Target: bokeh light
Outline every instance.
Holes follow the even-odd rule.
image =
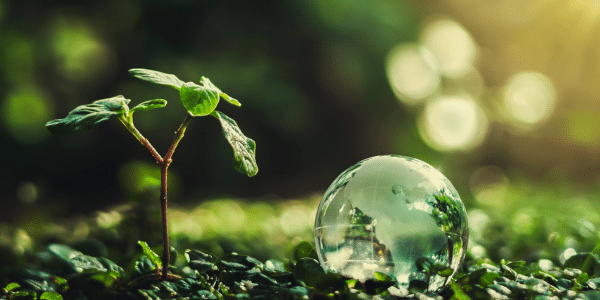
[[[470,189],[478,205],[491,211],[503,211],[508,207],[507,199],[510,187],[510,182],[505,173],[502,169],[496,166],[481,166],[473,172],[469,180]]]
[[[281,227],[285,233],[289,236],[296,235],[305,232],[310,229],[310,224],[312,220],[308,217],[311,215],[307,211],[305,205],[297,204],[285,208],[282,214],[280,219]]]
[[[37,143],[47,138],[49,134],[45,127],[45,123],[54,117],[54,109],[49,95],[44,91],[33,85],[27,85],[19,88],[8,93],[2,104],[2,111],[5,128],[11,135],[15,139],[23,143]]]
[[[411,105],[417,104],[437,90],[440,84],[440,77],[435,67],[433,59],[428,50],[419,46],[410,44],[406,45],[403,44],[396,47],[389,52],[386,62],[386,69],[389,82],[399,99],[405,103]]]
[[[514,75],[509,78],[503,91],[503,99],[506,110],[515,125],[526,128],[539,123],[547,119],[552,113],[556,105],[556,92],[550,79],[546,76],[540,73],[534,72],[522,72]]]
[[[57,60],[59,70],[65,78],[77,82],[87,82],[89,83],[98,82],[112,74],[116,66],[116,57],[111,48],[104,42],[100,39],[99,34],[94,28],[81,19],[59,15],[57,15],[50,25],[51,30],[50,37],[51,45]]]
[[[535,231],[535,227],[539,225],[539,220],[537,217],[537,212],[534,208],[530,207],[526,207],[518,210],[513,218],[512,227],[515,232],[519,234],[527,235],[531,235]]]
[[[456,21],[448,19],[441,19],[429,23],[422,32],[421,38],[423,46],[432,51],[436,59],[439,70],[443,75],[454,78],[464,76],[474,64],[477,53],[477,47],[473,39],[466,29]]]
[[[398,98],[406,104],[413,105],[421,103],[423,99],[429,96],[438,89],[441,79],[436,69],[434,59],[429,51],[425,48],[411,44],[403,44],[396,47],[389,52],[386,61],[386,69],[389,82]]]
[[[181,210],[176,209],[172,209],[169,213],[169,230],[172,235],[179,236],[187,237],[194,240],[198,240],[202,238],[204,231],[202,226],[198,223],[195,217]]]
[[[36,202],[38,198],[39,194],[38,192],[38,188],[34,183],[30,182],[22,182],[17,188],[17,196],[22,203],[28,204],[32,204]]]
[[[133,196],[145,194],[154,201],[154,196],[158,197],[161,183],[160,180],[160,170],[158,166],[149,161],[139,160],[134,160],[129,162],[120,168],[119,173],[120,184],[128,195]],[[178,173],[174,170],[169,170],[168,179],[168,185],[169,197],[178,197],[181,189],[181,181]]]
[[[425,142],[431,147],[441,152],[452,151],[465,151],[473,149],[483,142],[488,132],[488,119],[482,108],[470,97],[458,96],[442,96],[427,103],[424,110],[420,116],[418,129],[420,134]]]

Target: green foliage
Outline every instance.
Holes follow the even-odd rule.
[[[194,116],[204,116],[210,114],[216,107],[219,101],[219,96],[218,91],[198,85],[191,82],[183,84],[180,90],[180,97],[183,104],[190,114]]]
[[[313,253],[315,247],[307,242],[300,242],[292,252],[299,257],[296,263],[290,263],[290,270],[286,270],[282,262],[271,259],[264,263],[252,257],[231,253],[220,258],[198,250],[186,250],[184,264],[178,267],[170,266],[172,274],[168,281],[161,281],[155,263],[150,258],[156,255],[144,242],[140,242],[141,254],[133,256],[137,267],[124,277],[120,267],[106,258],[86,256],[64,245],[53,244],[39,254],[39,265],[12,270],[8,277],[12,281],[1,292],[0,299],[211,299],[368,299],[376,295],[384,299],[457,299],[461,300],[496,299],[600,299],[600,276],[580,270],[588,253],[573,256],[566,261],[563,267],[544,270],[536,263],[528,263],[521,261],[494,263],[488,260],[469,260],[449,284],[437,293],[427,292],[427,286],[422,286],[422,282],[411,283],[409,288],[398,286],[394,278],[384,273],[375,273],[375,278],[363,282],[324,270],[317,260],[301,255]],[[420,269],[425,272],[446,272],[446,270],[428,261],[420,261]],[[42,272],[37,269],[42,268],[63,277]]]
[[[234,105],[239,107],[241,106],[240,102],[235,99],[224,93],[211,82],[208,78],[204,77],[202,77],[200,81],[201,85],[207,89],[209,89],[218,93],[218,95],[230,103]]]
[[[51,133],[58,135],[63,135],[69,133],[83,131],[89,131],[100,123],[128,112],[127,104],[131,101],[120,95],[114,97],[95,101],[91,104],[79,106],[70,112],[67,117],[50,121],[46,123],[46,126]]]
[[[251,139],[246,137],[241,131],[234,120],[219,111],[214,111],[210,114],[220,121],[223,130],[223,134],[233,149],[234,151],[234,168],[250,177],[256,175],[258,168],[255,157],[256,143]]]
[[[148,110],[157,108],[161,108],[165,106],[166,106],[167,102],[166,100],[160,99],[156,99],[154,100],[149,100],[141,103],[130,109],[131,114],[132,113],[137,110]]]
[[[316,260],[318,259],[317,254],[315,248],[311,243],[306,241],[301,241],[294,249],[294,253],[293,251],[294,258],[297,262],[304,258],[311,258]]]
[[[61,300],[63,299],[62,295],[59,294],[54,292],[45,292],[40,296],[40,300]]]
[[[219,89],[206,77],[202,77],[199,85],[191,82],[185,83],[174,75],[146,69],[132,69],[128,72],[136,78],[158,84],[170,86],[180,90],[180,96],[183,106],[188,110],[188,114],[178,130],[172,143],[166,155],[162,157],[142,134],[135,128],[132,117],[135,111],[143,111],[166,106],[166,100],[158,99],[146,101],[134,107],[130,110],[128,106],[130,100],[120,96],[96,101],[91,104],[80,106],[70,112],[66,118],[54,120],[47,122],[46,126],[53,134],[63,134],[80,131],[88,131],[99,123],[117,116],[121,122],[140,143],[149,150],[156,162],[161,172],[160,192],[161,196],[161,213],[163,228],[163,254],[162,259],[150,249],[146,242],[139,242],[147,259],[135,264],[135,269],[141,272],[146,272],[162,269],[162,279],[166,280],[169,275],[170,255],[171,249],[169,245],[167,222],[167,176],[173,153],[183,137],[192,117],[199,116],[212,115],[219,120],[223,128],[223,134],[234,150],[234,167],[239,171],[251,177],[257,173],[258,169],[255,158],[255,142],[243,134],[235,121],[215,109],[221,96],[232,105],[241,106],[237,100],[224,93]],[[112,286],[118,276],[122,276],[122,271],[102,269],[107,262],[78,254],[80,263],[76,264],[68,260],[74,258],[68,250],[59,248],[50,250],[49,256],[55,256],[62,259],[60,263],[69,267],[83,270],[94,269],[98,272],[90,277],[97,281],[105,286]]]
[[[146,242],[142,241],[138,241],[138,243],[142,248],[145,256],[153,265],[159,267],[157,268],[162,268],[162,263],[160,257],[152,250],[150,248]]]
[[[138,68],[136,69],[130,69],[129,72],[131,75],[139,79],[151,82],[156,84],[167,85],[175,88],[179,90],[184,83],[183,81],[179,80],[176,76],[172,74],[168,74],[157,71],[150,70]]]

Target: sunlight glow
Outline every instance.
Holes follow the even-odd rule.
[[[309,216],[306,211],[305,206],[301,205],[294,205],[286,208],[281,215],[280,221],[281,223],[281,227],[287,236],[292,236],[303,232],[310,228],[309,220]]]
[[[509,115],[514,121],[515,125],[522,127],[527,127],[541,122],[547,119],[552,113],[556,104],[556,92],[549,78],[540,73],[534,72],[524,72],[513,75],[509,78],[503,92],[504,96],[504,105]]]
[[[477,51],[477,47],[472,37],[462,25],[453,20],[445,19],[430,22],[422,32],[421,40],[424,46],[432,51],[437,60],[440,72],[446,76],[454,78],[460,77],[466,74],[475,62]]]
[[[386,60],[386,70],[388,79],[397,97],[406,104],[413,105],[421,103],[423,99],[429,96],[438,89],[441,79],[435,67],[434,59],[428,50],[416,45],[404,44],[395,47],[389,53]]]
[[[431,147],[439,151],[464,151],[472,149],[482,143],[486,136],[488,131],[488,120],[482,108],[471,98],[460,96],[444,96],[428,102],[423,112],[420,116],[420,120],[418,128],[420,134],[425,142]]]

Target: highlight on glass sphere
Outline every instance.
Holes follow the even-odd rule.
[[[324,269],[363,281],[375,278],[377,272],[386,274],[396,279],[402,287],[416,286],[425,287],[430,291],[436,291],[448,284],[463,262],[466,253],[468,238],[467,215],[463,204],[455,188],[443,174],[428,164],[415,158],[393,155],[371,157],[361,161],[340,174],[325,193],[317,211],[315,226],[315,242],[319,260]]]

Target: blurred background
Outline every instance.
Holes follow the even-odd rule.
[[[0,197],[2,201],[0,243],[18,253],[36,248],[36,239],[76,243],[91,240],[105,241],[126,236],[159,244],[157,169],[149,153],[116,121],[107,122],[88,133],[55,138],[43,127],[47,121],[63,117],[76,106],[121,94],[136,103],[161,97],[170,103],[164,108],[136,114],[135,125],[163,155],[186,113],[175,90],[136,80],[126,73],[130,68],[147,68],[177,75],[183,81],[198,81],[202,75],[243,104],[240,109],[224,103],[217,108],[236,120],[243,132],[256,141],[259,174],[250,179],[234,170],[231,150],[214,118],[194,119],[174,156],[170,171],[171,232],[181,247],[198,244],[216,253],[233,250],[263,257],[286,257],[289,246],[303,239],[310,240],[315,211],[323,193],[340,172],[366,157],[394,153],[418,158],[441,170],[456,186],[469,212],[472,257],[555,260],[591,248],[598,242],[600,170],[600,2],[596,0],[492,1],[457,0],[417,1],[192,1],[126,0],[82,1],[0,0]],[[131,224],[154,229],[131,232]]]

